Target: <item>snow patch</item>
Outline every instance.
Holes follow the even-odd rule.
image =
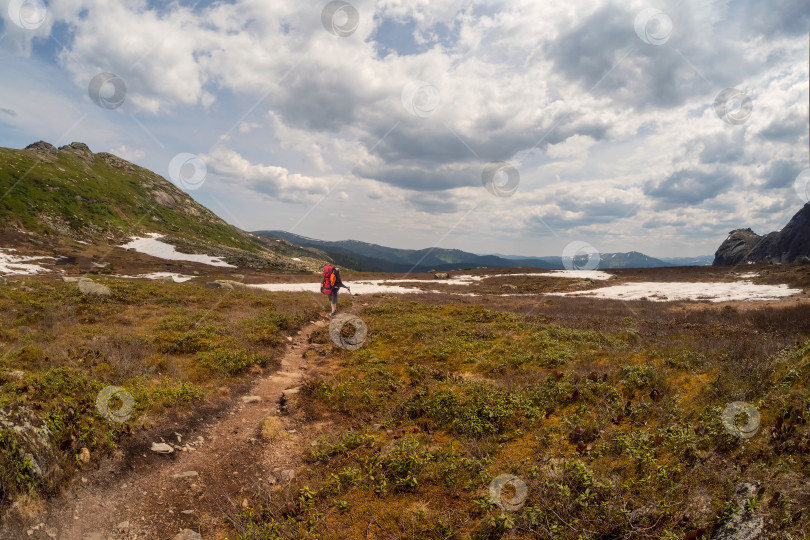
[[[219,258],[201,254],[189,254],[177,252],[175,246],[158,240],[164,236],[158,233],[148,233],[146,237],[134,237],[131,241],[126,244],[117,246],[124,249],[135,249],[137,252],[163,259],[172,260],[196,262],[213,266],[236,268],[236,266],[228,263]]]
[[[49,272],[50,270],[36,264],[28,264],[29,261],[35,261],[47,259],[53,260],[55,257],[39,256],[30,256],[14,255],[9,252],[18,251],[12,248],[0,248],[0,274],[5,275],[35,275],[41,272]]]
[[[584,291],[561,293],[547,293],[556,296],[583,296],[601,298],[627,300],[635,300],[646,299],[653,301],[705,300],[712,302],[737,301],[756,301],[775,300],[801,293],[802,289],[790,289],[786,284],[776,285],[762,285],[754,284],[748,281],[711,283],[707,282],[648,282],[628,283]]]

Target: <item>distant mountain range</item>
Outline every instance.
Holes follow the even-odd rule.
[[[734,265],[748,263],[782,263],[809,262],[810,252],[810,204],[805,204],[782,230],[769,233],[763,236],[758,235],[749,228],[732,230],[727,238],[718,249],[715,255],[714,265]]]
[[[432,270],[446,271],[481,267],[490,268],[517,268],[524,267],[546,269],[563,269],[564,265],[561,257],[535,257],[509,256],[489,254],[482,255],[454,249],[432,248],[413,250],[393,248],[355,240],[331,241],[319,240],[284,231],[273,230],[269,231],[255,231],[254,234],[270,238],[283,240],[301,246],[315,248],[331,257],[335,264],[360,271],[379,272],[426,272]],[[676,258],[665,260],[653,258],[638,252],[602,254],[599,268],[607,269],[624,268],[644,268],[711,264],[712,256],[706,256],[691,258]],[[584,265],[587,261],[585,256],[575,258],[576,265]]]

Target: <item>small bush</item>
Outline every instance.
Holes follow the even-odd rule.
[[[237,349],[222,347],[217,347],[211,350],[198,353],[195,358],[201,366],[220,372],[228,376],[234,376],[242,372],[253,365],[266,365],[268,359],[259,354],[241,349]]]

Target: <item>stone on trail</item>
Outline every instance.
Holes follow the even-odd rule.
[[[165,454],[170,454],[175,450],[171,446],[165,443],[159,443],[153,442],[151,447],[151,451],[158,453]]]
[[[172,475],[173,480],[174,479],[178,479],[195,477],[199,476],[197,471],[186,471],[184,472]]]
[[[80,451],[79,457],[82,462],[85,463],[89,463],[91,457],[89,449],[85,447],[82,447]]]
[[[259,396],[243,396],[242,398],[242,402],[246,404],[254,403],[258,403],[262,401],[262,398]]]
[[[190,529],[184,529],[171,539],[173,540],[202,540],[202,536],[197,532]]]

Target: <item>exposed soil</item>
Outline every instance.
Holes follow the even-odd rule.
[[[6,523],[0,537],[69,540],[171,539],[184,528],[197,531],[205,538],[218,538],[223,518],[249,503],[244,497],[257,486],[267,489],[282,488],[290,484],[310,441],[326,430],[329,421],[307,422],[295,408],[295,391],[304,379],[322,378],[332,370],[332,362],[323,346],[309,343],[310,333],[329,324],[323,318],[304,327],[288,345],[278,371],[260,376],[253,385],[242,385],[232,398],[189,412],[177,414],[161,422],[159,428],[135,434],[113,458],[105,460],[95,469],[82,471],[59,497],[47,501],[44,509],[24,523],[20,520]],[[152,442],[165,442],[176,448],[172,454],[158,454],[150,450]],[[262,425],[267,417],[275,417],[267,423],[275,429],[262,431]],[[261,401],[246,403],[244,398],[257,396]]]

